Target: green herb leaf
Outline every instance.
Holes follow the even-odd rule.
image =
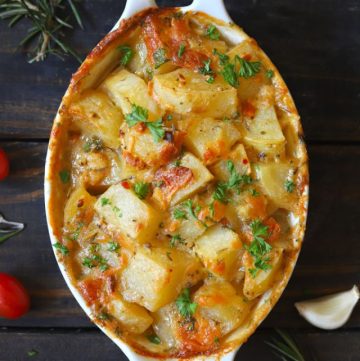
[[[251,189],[250,192],[251,196],[256,197],[257,197],[261,194],[255,189]]]
[[[132,109],[131,113],[127,114],[126,113],[125,119],[129,127],[135,126],[137,123],[142,122],[146,122],[148,118],[148,110],[137,105],[133,104],[132,105]]]
[[[155,69],[159,68],[161,65],[168,61],[167,57],[166,56],[166,50],[163,48],[159,48],[153,53],[153,57]]]
[[[126,45],[122,45],[118,47],[119,52],[120,50],[121,55],[120,64],[124,66],[128,64],[132,58],[134,54],[134,53],[130,46]]]
[[[103,197],[100,199],[101,205],[102,207],[106,205],[110,205],[111,203],[109,199],[105,197]]]
[[[190,294],[190,289],[188,288],[184,288],[179,296],[176,300],[175,302],[178,310],[181,316],[188,318],[192,317],[195,313],[197,308],[197,303],[191,301]]]
[[[170,247],[172,248],[179,244],[183,244],[185,242],[184,239],[183,240],[179,234],[175,234],[177,235],[173,235],[170,241]]]
[[[113,206],[112,209],[116,216],[118,216],[120,219],[122,216],[122,212],[120,208],[116,206]]]
[[[230,63],[226,63],[220,73],[223,77],[225,81],[235,88],[238,88],[239,84],[238,75],[235,68],[235,64]]]
[[[274,71],[270,69],[268,70],[267,70],[265,74],[268,79],[269,79],[273,78],[274,74]]]
[[[180,208],[176,208],[173,212],[173,217],[177,220],[183,219],[186,220],[187,218],[187,216],[186,211],[185,211]]]
[[[217,28],[217,27],[212,24],[208,26],[206,30],[206,35],[212,40],[219,40],[220,36],[220,34]]]
[[[243,78],[247,79],[256,75],[260,70],[262,64],[258,61],[256,62],[252,62],[238,56],[235,56],[235,61],[238,61],[240,64],[239,76],[243,77]]]
[[[142,182],[138,182],[134,184],[133,189],[136,195],[141,199],[145,199],[147,196],[150,190],[149,188],[149,184],[147,183]]]
[[[287,179],[284,183],[284,187],[285,189],[288,193],[292,193],[295,189],[295,183],[291,180]]]
[[[59,176],[63,184],[65,184],[69,182],[70,180],[70,175],[69,171],[64,169],[59,172]]]
[[[178,52],[178,56],[180,59],[183,55],[185,50],[185,46],[184,44],[180,44]]]
[[[111,241],[107,244],[109,245],[108,250],[109,251],[114,252],[118,252],[120,248],[120,246],[117,242],[113,241]]]
[[[221,53],[216,49],[214,47],[213,52],[213,54],[216,55],[218,55],[219,59],[220,65],[224,65],[228,63],[229,61],[229,56],[225,54]]]
[[[53,244],[53,247],[58,250],[64,255],[70,254],[69,253],[69,249],[64,245],[59,242],[55,242],[57,243]]]
[[[147,339],[152,343],[159,345],[161,342],[160,338],[156,335],[154,334],[150,334],[152,335],[147,335]]]
[[[147,122],[145,123],[149,130],[152,135],[155,142],[159,142],[164,137],[165,133],[165,131],[163,127],[164,126],[163,123],[162,119],[159,119],[153,122]]]
[[[95,138],[86,139],[86,140],[83,146],[83,150],[86,152],[97,151],[99,151],[103,149],[103,143],[101,139],[94,137]]]

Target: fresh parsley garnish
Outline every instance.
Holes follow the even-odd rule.
[[[261,194],[255,189],[251,189],[250,192],[251,196],[256,197],[257,197]]]
[[[102,206],[109,205],[111,203],[109,199],[105,197],[103,197],[100,199],[101,205]]]
[[[238,56],[236,56],[234,61],[238,60],[240,63],[239,77],[240,76],[246,79],[247,79],[256,75],[260,70],[261,66],[261,62],[257,61],[256,62],[252,62]]]
[[[109,245],[108,247],[108,251],[114,252],[118,252],[120,248],[120,246],[117,242],[113,241],[111,241],[107,244]]]
[[[177,235],[173,235],[170,241],[170,247],[172,248],[179,244],[183,244],[184,242],[184,238],[183,240],[179,234],[175,234]]]
[[[152,343],[157,344],[157,345],[161,343],[161,340],[160,339],[157,335],[153,334],[149,334],[151,335],[147,335],[147,339]]]
[[[133,104],[131,113],[126,114],[125,119],[129,127],[132,127],[139,123],[144,123],[149,130],[152,135],[155,142],[158,142],[164,137],[165,133],[163,122],[161,118],[157,120],[152,122],[148,121],[148,110],[137,105]]]
[[[265,74],[268,79],[271,79],[274,75],[274,71],[270,69],[268,70],[267,70]]]
[[[70,254],[69,253],[69,249],[64,245],[59,242],[55,242],[57,243],[53,244],[53,247],[58,250],[64,255]]]
[[[220,33],[216,26],[215,26],[212,24],[208,26],[206,30],[206,36],[207,36],[212,40],[219,40],[220,36]]]
[[[199,68],[199,72],[204,75],[207,76],[207,80],[205,80],[209,83],[213,83],[214,81],[214,72],[211,68],[210,66],[211,64],[211,59],[207,59],[209,60],[204,61],[204,66]]]
[[[180,315],[187,319],[191,318],[195,313],[197,308],[197,303],[191,301],[190,294],[190,289],[188,288],[184,288],[175,302]]]
[[[225,65],[229,60],[229,56],[225,54],[221,53],[215,48],[213,50],[213,54],[216,55],[218,55],[219,59],[220,66],[221,65]]]
[[[144,182],[136,182],[133,187],[133,189],[135,193],[138,197],[140,199],[145,199],[150,191],[149,184]]]
[[[186,211],[180,208],[175,208],[177,209],[174,209],[173,213],[173,217],[177,220],[183,219],[186,220],[187,218],[187,216]]]
[[[166,50],[163,48],[159,48],[153,53],[153,57],[155,69],[159,68],[161,65],[168,61],[168,60],[166,57]]]
[[[70,172],[67,170],[64,169],[59,172],[59,176],[63,184],[65,184],[69,182],[70,180]]]
[[[102,272],[106,271],[109,267],[106,259],[97,254],[93,254],[88,257],[84,257],[82,264],[87,267],[91,269],[95,267],[98,267]]]
[[[289,193],[292,193],[295,189],[295,184],[292,180],[288,179],[286,181],[285,179],[284,186],[285,190]]]
[[[183,55],[185,50],[185,46],[184,44],[180,44],[178,52],[178,56],[180,59]]]
[[[134,54],[134,53],[130,46],[126,45],[122,45],[118,47],[118,51],[119,50],[121,55],[120,64],[124,66],[128,64],[133,56]]]
[[[245,249],[250,253],[254,260],[254,264],[255,268],[249,269],[249,272],[253,278],[254,278],[259,270],[263,270],[266,271],[272,267],[268,264],[269,259],[268,254],[272,249],[272,246],[265,241],[269,236],[268,226],[264,225],[260,220],[255,220],[249,224],[253,235],[253,239],[250,246],[245,246]]]

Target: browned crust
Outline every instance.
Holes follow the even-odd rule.
[[[139,25],[146,15],[169,10],[167,9],[150,8],[138,13],[130,19],[121,21],[119,27],[104,37],[90,53],[78,70],[72,77],[69,87],[64,97],[58,113],[55,119],[50,138],[49,147],[50,156],[47,181],[51,184],[48,206],[48,221],[54,232],[55,237],[59,238],[63,216],[62,207],[58,207],[64,194],[59,189],[63,188],[58,176],[63,163],[62,146],[66,143],[67,131],[67,123],[66,108],[71,98],[79,92],[82,80],[90,73],[96,63],[117,46],[120,38],[127,32]],[[308,159],[304,141],[298,145],[302,149],[298,173],[303,177],[303,192],[300,198],[299,207],[299,225],[295,235],[298,240],[298,248],[291,252],[286,253],[286,260],[282,272],[283,278],[274,286],[271,296],[252,317],[251,321],[245,333],[239,339],[223,343],[216,351],[201,352],[196,354],[179,351],[173,354],[162,354],[154,353],[144,349],[130,339],[123,340],[134,349],[140,355],[162,359],[171,357],[176,358],[189,358],[197,356],[207,356],[213,354],[220,358],[222,354],[232,351],[245,342],[249,338],[275,305],[285,288],[290,278],[299,255],[305,230],[307,213],[309,176],[308,169]],[[258,46],[255,40],[252,40],[260,52],[263,62],[275,71],[274,84],[280,95],[276,100],[285,110],[297,115],[298,113],[290,93],[285,83],[277,69],[266,55]],[[199,15],[209,19],[216,24],[228,25],[203,13]],[[298,137],[303,140],[303,129],[299,119],[297,126]],[[119,337],[112,329],[106,329],[115,338]],[[67,266],[67,272],[71,275],[71,271]],[[95,323],[99,322],[92,318]],[[61,258],[59,261],[64,262]]]

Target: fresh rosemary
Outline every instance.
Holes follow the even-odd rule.
[[[81,58],[73,49],[63,42],[64,34],[62,30],[74,28],[69,22],[70,16],[66,16],[70,12],[75,19],[78,25],[83,28],[82,22],[73,0],[0,0],[0,19],[9,21],[9,27],[12,27],[19,21],[26,18],[30,21],[31,25],[28,30],[26,35],[20,42],[19,46],[30,46],[29,55],[29,63],[43,61],[50,53],[62,59],[67,55],[71,55],[81,62]]]
[[[302,353],[299,349],[295,342],[289,334],[279,329],[275,329],[275,330],[279,336],[278,338],[272,338],[271,341],[264,342],[273,349],[275,355],[276,355],[283,361],[305,361],[305,358]],[[316,361],[317,360],[313,357],[312,361]]]

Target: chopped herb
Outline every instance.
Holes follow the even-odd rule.
[[[118,243],[114,241],[110,241],[109,244],[108,251],[114,252],[118,252],[120,248],[120,245]]]
[[[214,342],[214,343],[218,345],[220,342],[220,341],[219,337],[215,337]]]
[[[259,269],[260,270],[267,270],[272,267],[268,264],[269,259],[268,254],[272,249],[272,246],[265,241],[269,237],[268,226],[264,225],[260,220],[256,220],[250,223],[250,227],[253,235],[253,239],[250,246],[245,246],[246,250],[251,254],[254,259],[255,268],[248,270],[252,277],[255,277]]]
[[[166,254],[167,258],[171,261],[173,261],[173,259],[171,257],[171,252],[166,252]]]
[[[208,26],[206,30],[206,35],[212,40],[219,40],[220,36],[220,34],[217,28],[217,27],[212,24]]]
[[[180,44],[178,52],[178,56],[180,59],[183,55],[185,50],[185,46],[184,44]]]
[[[267,70],[265,74],[268,79],[269,79],[273,78],[274,74],[274,71],[270,69],[268,70]]]
[[[125,117],[127,123],[131,128],[140,122],[144,123],[149,130],[153,137],[154,141],[158,142],[164,137],[165,131],[163,128],[163,122],[161,118],[153,122],[147,121],[148,117],[148,110],[137,105],[133,104],[131,113],[127,114]]]
[[[213,83],[214,81],[214,72],[211,68],[210,66],[211,62],[211,59],[207,59],[209,60],[204,61],[204,66],[200,68],[199,67],[199,72],[204,75],[207,76],[207,80],[205,80],[209,83]]]
[[[109,320],[111,318],[110,315],[106,312],[100,312],[102,313],[98,314],[97,318],[101,320]]]
[[[149,184],[147,183],[142,182],[138,182],[134,184],[133,189],[136,195],[141,199],[145,199],[146,198],[148,194],[150,189],[149,188]]]
[[[172,248],[176,246],[178,244],[182,244],[184,243],[184,239],[181,238],[179,234],[175,234],[177,235],[173,235],[170,241],[170,247]]]
[[[227,82],[232,86],[235,88],[238,88],[239,84],[238,75],[235,68],[235,64],[230,63],[226,63],[223,67],[222,71],[220,72],[226,82]]]
[[[58,250],[64,255],[70,254],[69,253],[69,249],[64,245],[59,242],[55,242],[57,243],[53,244],[53,247]]]
[[[67,183],[70,181],[70,175],[69,171],[64,169],[59,172],[60,180],[61,178],[62,183],[66,184]]]
[[[84,257],[83,262],[82,260],[82,265],[91,269],[91,268],[95,267],[95,265],[94,260],[88,257]]]
[[[157,344],[157,345],[161,343],[161,342],[160,338],[156,335],[154,334],[150,334],[152,335],[148,335],[147,338],[151,343]]]
[[[285,189],[288,193],[292,193],[295,189],[295,185],[293,181],[288,179],[284,182],[284,187]]]
[[[27,353],[28,357],[33,357],[38,355],[39,353],[37,350],[33,349],[31,351],[30,349]]]
[[[207,228],[207,225],[203,222],[197,217],[196,213],[199,213],[201,209],[201,208],[198,204],[194,209],[193,201],[190,199],[189,199],[182,203],[183,208],[184,207],[186,208],[187,214],[197,221],[201,223],[203,226]]]
[[[229,200],[227,193],[228,189],[228,184],[225,182],[218,182],[215,188],[214,194],[213,195],[213,199],[221,202],[226,204]]]
[[[109,205],[111,203],[109,199],[104,197],[103,196],[100,200],[101,202],[101,206]]]
[[[243,77],[247,79],[256,75],[260,70],[261,66],[261,62],[257,61],[258,62],[252,62],[238,56],[236,56],[236,58],[240,63],[240,65],[239,76]]]
[[[97,151],[99,151],[103,149],[103,143],[101,139],[97,138],[93,137],[95,138],[86,139],[86,140],[83,146],[83,150],[86,152]]]
[[[166,117],[168,121],[170,121],[174,118],[173,117],[170,113],[169,115],[166,116],[168,117]]]
[[[209,206],[210,214],[211,218],[214,218],[215,214],[214,204],[214,200]]]
[[[79,224],[78,222],[78,226],[77,228],[72,234],[70,239],[74,241],[76,241],[78,238],[80,234],[80,232],[82,228],[84,225],[81,221]]]
[[[166,50],[163,48],[159,48],[153,53],[153,57],[155,68],[156,69],[160,67],[163,64],[169,60],[166,57]]]
[[[213,49],[213,53],[214,55],[218,55],[220,63],[220,65],[225,65],[229,60],[229,56],[225,54],[221,53],[216,49]]]
[[[163,122],[161,118],[153,122],[145,122],[145,123],[152,135],[155,142],[159,142],[163,138],[165,134],[165,130],[163,128]]]
[[[153,78],[153,74],[154,74],[153,70],[152,70],[148,68],[147,67],[146,72],[150,80]]]
[[[181,166],[181,158],[179,158],[174,161],[172,163],[174,167],[178,167]]]
[[[185,219],[186,221],[187,217],[186,211],[185,211],[180,208],[176,208],[173,213],[173,216],[176,220]]]
[[[251,188],[250,193],[253,197],[256,197],[260,195],[260,194],[256,189],[252,189]]]
[[[120,208],[116,206],[113,206],[112,209],[115,214],[120,218],[122,217],[122,212]]]
[[[133,56],[134,54],[134,53],[130,46],[126,45],[122,45],[118,47],[119,52],[120,50],[121,55],[120,64],[124,66],[128,64]]]
[[[186,318],[190,318],[194,315],[197,308],[197,303],[191,301],[190,294],[190,289],[188,288],[184,288],[175,302],[180,315]]]
[[[82,260],[82,265],[91,269],[95,267],[99,267],[100,270],[103,271],[107,270],[109,267],[107,263],[107,260],[97,254],[94,254],[88,257],[84,257],[83,262]],[[95,246],[96,250],[97,252],[97,248]]]

